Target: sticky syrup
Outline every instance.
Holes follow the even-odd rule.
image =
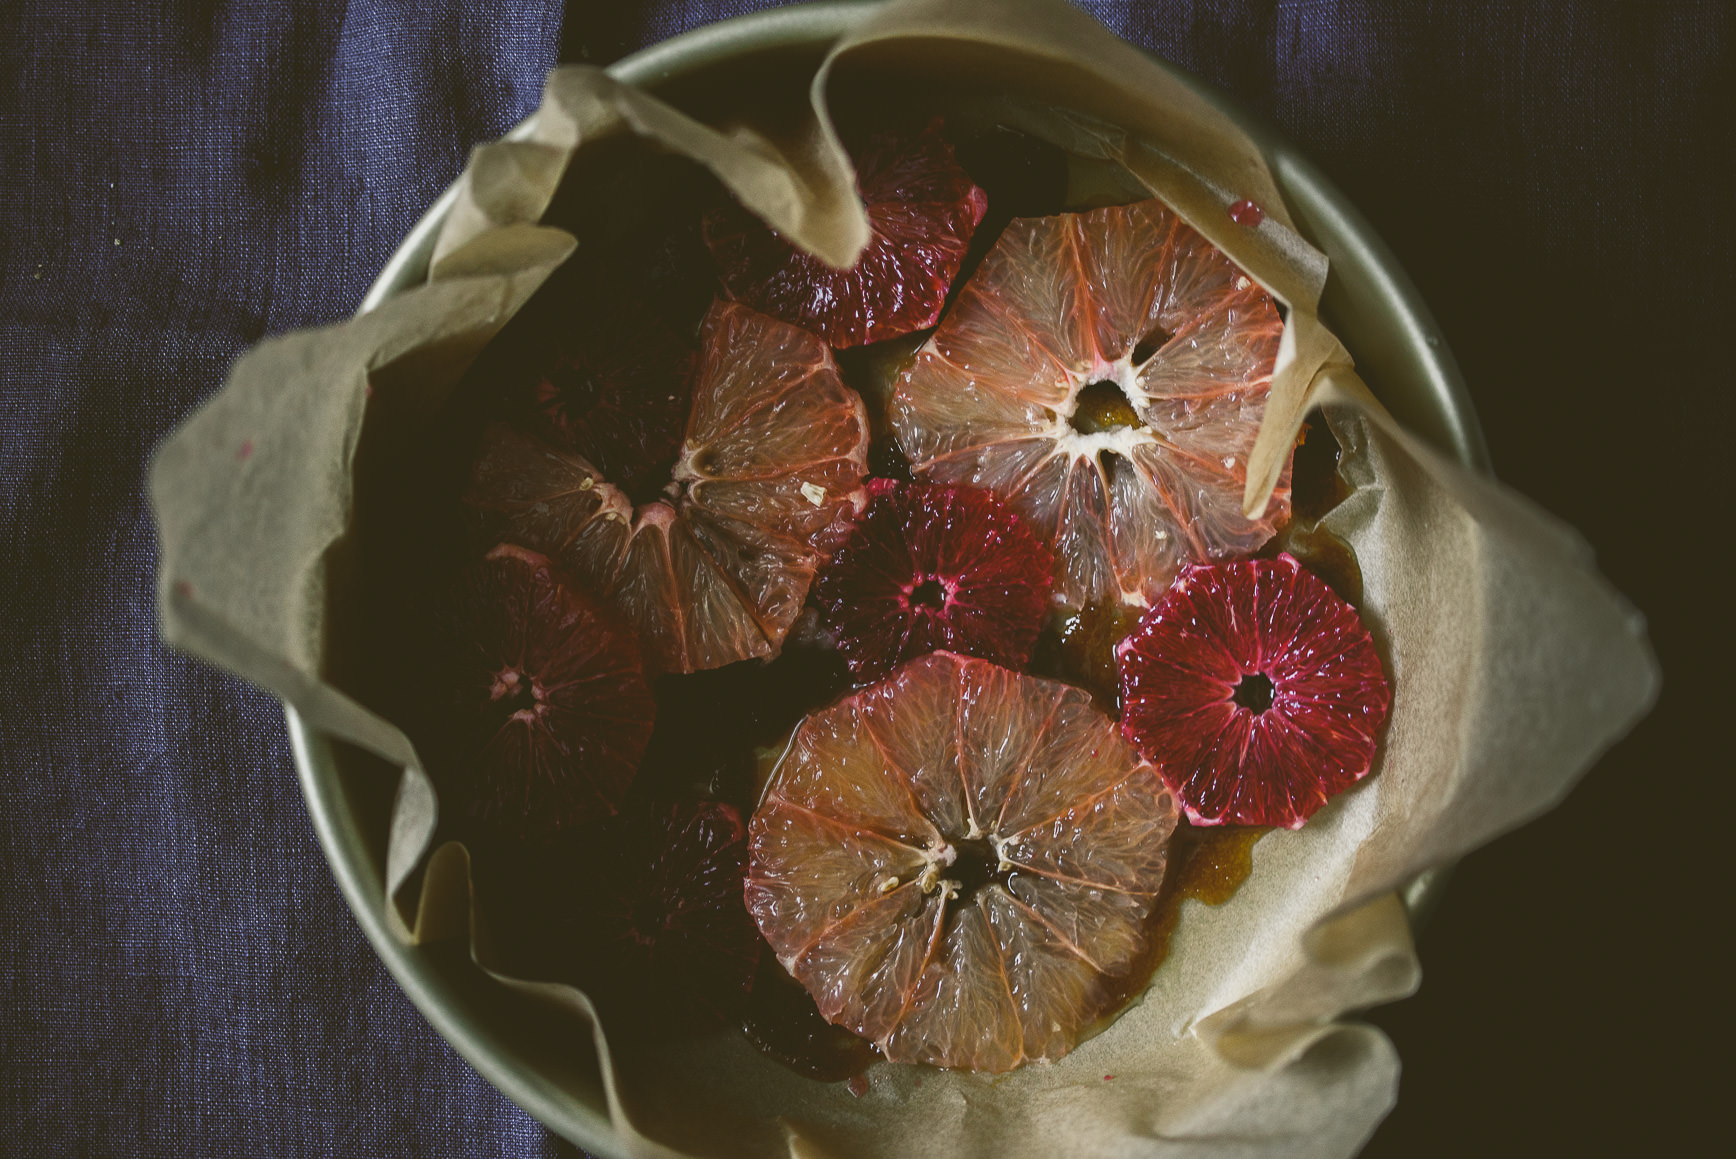
[[[1350,489],[1337,470],[1341,456],[1341,447],[1319,411],[1315,409],[1306,417],[1299,434],[1293,457],[1291,492],[1292,513],[1295,520],[1309,523],[1316,522],[1349,496]]]
[[[1342,449],[1317,410],[1306,419],[1294,454],[1292,473],[1292,516],[1258,555],[1267,559],[1287,551],[1309,570],[1320,577],[1341,598],[1355,606],[1361,603],[1363,586],[1360,567],[1348,543],[1318,525],[1321,519],[1352,492],[1338,471]]]
[[[1146,944],[1128,972],[1110,981],[1102,1016],[1090,1033],[1100,1031],[1121,1014],[1128,1003],[1144,992],[1167,957],[1185,901],[1194,900],[1209,906],[1219,906],[1231,899],[1252,870],[1252,848],[1271,827],[1231,826],[1195,827],[1183,822],[1177,827],[1170,844],[1165,879],[1145,924]]]
[[[800,1074],[824,1082],[841,1082],[860,1075],[879,1055],[870,1042],[824,1020],[810,995],[769,953],[764,954],[741,1027],[748,1040],[764,1054]]]
[[[1119,717],[1119,678],[1114,649],[1137,625],[1140,610],[1116,602],[1111,604],[1094,603],[1081,610],[1062,613],[1040,636],[1030,668],[1033,674],[1077,685],[1089,691],[1098,707],[1113,717]]]

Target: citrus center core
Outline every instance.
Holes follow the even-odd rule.
[[[1232,699],[1238,705],[1248,709],[1257,715],[1264,712],[1271,706],[1274,695],[1274,686],[1269,677],[1259,673],[1245,675],[1233,690]]]
[[[1080,390],[1069,422],[1073,430],[1081,434],[1096,434],[1126,428],[1140,428],[1144,426],[1121,385],[1116,381],[1104,379],[1089,383]]]
[[[496,675],[491,691],[491,698],[497,710],[509,719],[517,717],[521,713],[534,713],[542,705],[544,698],[535,680],[516,668],[507,668]]]
[[[909,603],[912,608],[927,608],[937,610],[942,609],[946,602],[946,593],[940,582],[932,578],[920,580],[909,593]]]
[[[947,877],[957,884],[957,898],[966,901],[972,899],[979,890],[995,882],[1004,882],[1006,875],[1002,868],[1004,864],[1000,854],[986,838],[958,840],[952,844],[958,856],[947,869]]]

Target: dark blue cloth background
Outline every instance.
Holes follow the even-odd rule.
[[[15,0],[0,15],[0,800],[0,1155],[537,1156],[572,1152],[483,1082],[428,1027],[379,966],[331,883],[295,783],[279,707],[265,695],[164,649],[153,627],[154,538],[141,483],[150,449],[221,382],[232,359],[264,335],[346,317],[405,231],[460,169],[469,149],[528,113],[556,58],[604,62],[670,34],[758,5],[727,0],[391,2],[98,6]],[[1553,817],[1467,862],[1423,946],[1431,981],[1423,996],[1381,1015],[1407,1060],[1404,1100],[1368,1154],[1666,1153],[1710,1085],[1689,1075],[1681,1026],[1705,1014],[1688,997],[1715,980],[1709,955],[1671,967],[1669,993],[1636,1002],[1656,946],[1701,904],[1685,883],[1726,877],[1692,820],[1668,824],[1673,801],[1713,816],[1695,729],[1715,716],[1709,682],[1696,684],[1710,609],[1729,594],[1688,550],[1705,532],[1684,496],[1729,493],[1707,431],[1728,426],[1732,235],[1732,11],[1723,3],[1501,5],[1153,0],[1089,5],[1111,27],[1231,90],[1298,140],[1365,210],[1416,278],[1465,366],[1502,475],[1589,533],[1610,576],[1651,614],[1670,689],[1658,711]],[[1635,799],[1667,834],[1635,835]]]

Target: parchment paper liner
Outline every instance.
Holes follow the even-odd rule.
[[[1658,680],[1640,619],[1596,573],[1579,536],[1506,489],[1459,466],[1398,428],[1356,375],[1349,354],[1315,317],[1327,260],[1295,231],[1263,156],[1242,131],[1149,59],[1059,0],[904,0],[865,14],[834,47],[812,82],[812,114],[794,136],[709,127],[594,68],[556,70],[525,137],[477,149],[437,244],[429,282],[348,323],[268,340],[238,362],[225,388],[160,448],[149,481],[163,541],[159,591],[164,637],[277,693],[318,731],[360,746],[403,768],[387,846],[388,913],[402,937],[423,942],[473,931],[466,853],[453,843],[429,854],[438,802],[405,735],[325,681],[328,571],[352,521],[352,460],[374,392],[410,409],[437,409],[470,359],[569,253],[574,239],[538,222],[579,144],[620,131],[637,132],[707,165],[740,199],[797,242],[833,262],[851,261],[868,234],[826,107],[827,81],[839,70],[896,65],[983,86],[985,111],[1082,154],[1119,161],[1287,305],[1287,328],[1244,499],[1261,509],[1303,414],[1325,405],[1355,491],[1325,522],[1353,545],[1365,576],[1363,609],[1395,681],[1393,712],[1373,777],[1293,832],[1271,832],[1256,845],[1251,876],[1223,907],[1188,905],[1154,986],[1133,1009],[1060,1062],[993,1078],[879,1064],[866,1098],[786,1072],[731,1032],[679,1048],[613,1052],[585,996],[568,987],[500,978],[573,1013],[575,1051],[589,1027],[620,1149],[637,1154],[1350,1155],[1395,1099],[1398,1059],[1380,1031],[1339,1017],[1412,992],[1420,976],[1396,886],[1547,809],[1651,705]],[[1254,230],[1229,222],[1227,204],[1247,196],[1267,213]]]

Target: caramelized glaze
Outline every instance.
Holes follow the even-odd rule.
[[[1113,1021],[1130,1001],[1143,993],[1168,956],[1172,938],[1178,926],[1184,901],[1193,900],[1215,907],[1231,899],[1252,870],[1252,847],[1270,828],[1241,826],[1194,827],[1183,821],[1172,836],[1164,882],[1146,922],[1147,942],[1127,973],[1111,981],[1098,1031]]]

